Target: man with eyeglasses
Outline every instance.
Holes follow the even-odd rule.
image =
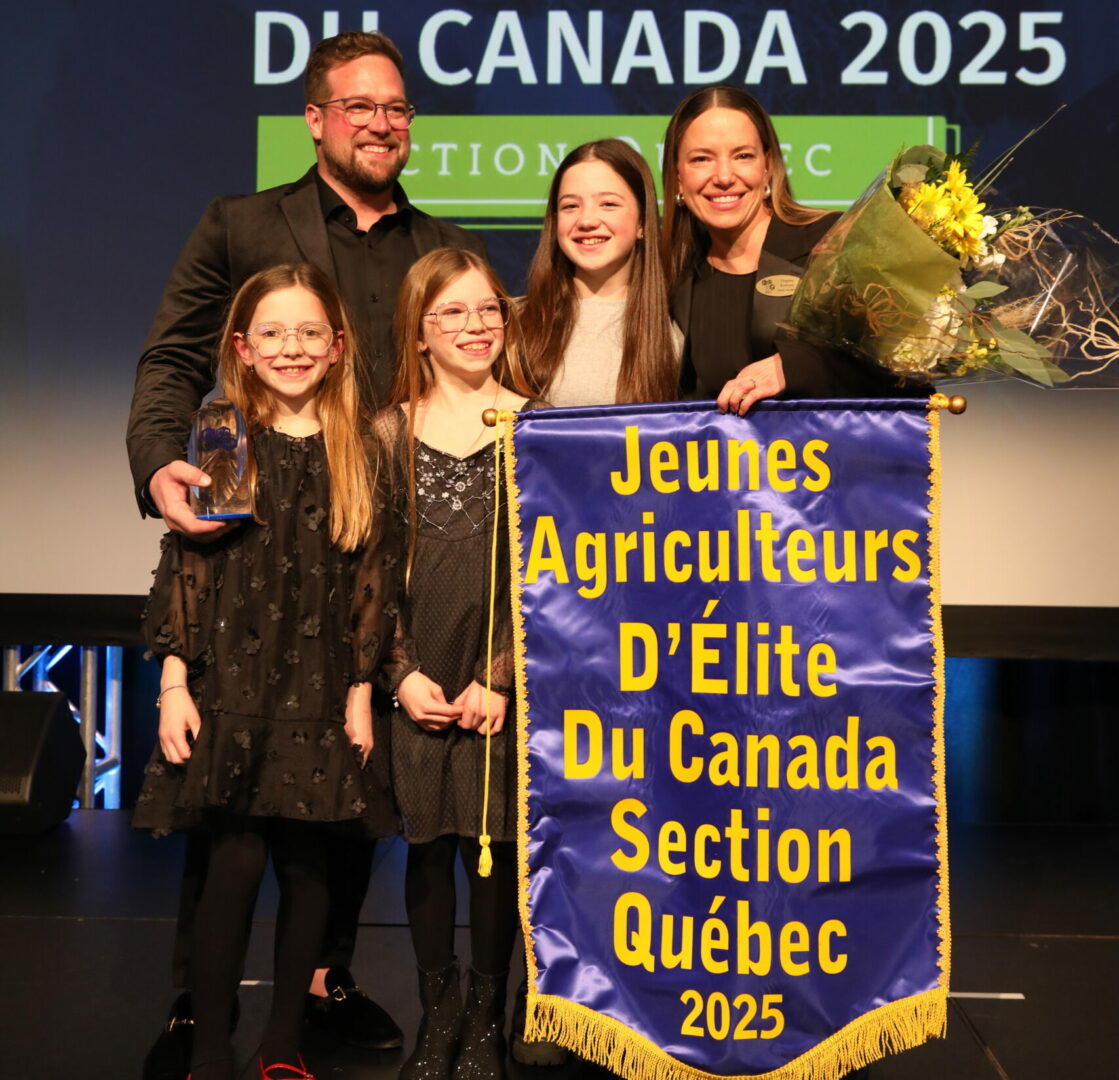
[[[372,406],[390,386],[394,356],[392,318],[398,289],[410,265],[426,252],[449,245],[485,253],[480,238],[412,207],[397,180],[408,159],[414,107],[405,96],[402,55],[390,39],[379,33],[347,32],[321,42],[311,54],[304,78],[306,121],[316,148],[316,164],[295,183],[249,195],[217,198],[205,211],[173,269],[138,366],[126,441],[141,512],[161,515],[169,527],[198,540],[213,539],[229,526],[200,520],[188,509],[187,486],[200,480],[200,472],[182,459],[192,414],[213,386],[216,348],[226,310],[237,289],[253,273],[279,263],[307,261],[317,264],[337,282],[357,333],[366,403]],[[307,1021],[329,1039],[376,1049],[401,1046],[402,1033],[392,1018],[354,985],[349,969],[372,862],[373,844],[345,839],[330,852],[331,913],[323,953],[308,1002]],[[185,1080],[190,1063],[191,1020],[189,991],[179,996],[166,1028],[145,1061],[144,1080]],[[207,857],[204,837],[190,836],[173,966],[176,986],[189,987],[193,908],[202,889]]]

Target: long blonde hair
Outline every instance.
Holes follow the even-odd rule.
[[[793,198],[777,135],[770,117],[762,105],[749,93],[737,87],[726,85],[715,85],[698,89],[681,101],[674,112],[666,129],[662,162],[664,199],[662,234],[662,255],[670,287],[675,287],[684,275],[691,272],[706,252],[710,242],[706,227],[696,219],[687,207],[678,202],[678,160],[681,142],[690,124],[703,113],[713,108],[735,109],[747,115],[758,131],[766,159],[770,192],[765,204],[779,220],[789,224],[804,224],[820,219],[827,211],[802,206]]]
[[[643,235],[635,245],[626,297],[622,357],[615,393],[616,403],[664,401],[677,396],[678,366],[668,309],[667,285],[656,244],[659,231],[656,194],[651,172],[643,157],[620,139],[602,139],[576,147],[560,163],[551,184],[539,243],[530,270],[527,291],[521,310],[528,368],[543,397],[555,376],[570,338],[576,311],[575,268],[559,247],[557,236],[558,197],[563,177],[573,165],[598,160],[612,169],[634,194]]]
[[[442,248],[428,253],[411,266],[401,286],[394,315],[394,336],[397,343],[397,361],[389,397],[390,404],[395,405],[407,402],[404,446],[409,520],[408,566],[411,566],[416,534],[416,474],[414,444],[416,406],[433,390],[435,378],[430,357],[420,347],[423,336],[423,318],[438,294],[460,276],[472,270],[482,274],[492,288],[494,297],[506,301],[510,317],[504,329],[504,345],[493,366],[493,376],[501,386],[527,398],[538,396],[523,364],[524,350],[518,313],[494,269],[480,256],[466,249]]]
[[[261,300],[272,292],[297,286],[306,289],[319,300],[333,329],[342,331],[342,349],[317,390],[316,402],[326,455],[330,497],[330,538],[343,551],[353,551],[362,545],[371,533],[373,522],[373,474],[361,436],[365,426],[356,370],[356,345],[349,320],[334,283],[315,265],[304,263],[278,265],[257,273],[244,282],[234,298],[223,329],[219,350],[220,373],[224,392],[242,411],[250,436],[259,433],[273,421],[276,404],[272,392],[242,360],[236,348],[235,335],[245,333]],[[255,513],[257,471],[254,457],[250,454],[249,477]]]

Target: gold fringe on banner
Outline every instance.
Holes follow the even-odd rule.
[[[595,1062],[628,1080],[774,1080],[840,1080],[850,1071],[945,1034],[947,1011],[947,988],[942,988],[892,1002],[862,1016],[780,1068],[762,1073],[728,1075],[711,1073],[679,1061],[619,1021],[562,998],[528,993],[526,1039],[556,1041],[583,1058]]]
[[[931,629],[933,641],[932,671],[934,682],[932,749],[933,784],[936,801],[936,842],[938,861],[937,913],[939,929],[940,986],[947,992],[950,972],[950,927],[944,721],[945,671],[940,572],[940,521],[942,477],[940,443],[940,425],[941,395],[933,395],[927,407],[929,472],[928,537]]]
[[[530,780],[528,760],[528,736],[530,705],[527,695],[525,641],[521,586],[523,565],[521,559],[520,495],[515,472],[514,413],[499,412],[497,422],[504,435],[504,458],[510,552],[509,560],[517,708],[517,810],[518,902],[526,956],[526,976],[529,987],[535,987],[538,977],[532,940],[532,926],[528,890],[528,793]]]

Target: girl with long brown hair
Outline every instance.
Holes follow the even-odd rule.
[[[194,923],[192,1080],[233,1080],[230,1025],[256,893],[270,854],[281,886],[272,1006],[260,1053],[261,1080],[308,1080],[298,1045],[305,995],[321,946],[328,906],[325,830],[363,823],[376,835],[391,835],[396,825],[386,784],[376,785],[364,767],[372,747],[371,682],[394,623],[396,588],[383,513],[377,513],[377,471],[363,444],[349,324],[333,284],[313,265],[278,265],[247,280],[235,297],[223,332],[219,355],[223,389],[244,415],[249,434],[253,517],[206,545],[169,533],[145,614],[146,641],[162,662],[159,738],[135,812],[134,825],[158,831],[194,826],[207,832],[209,861]]]
[[[623,403],[671,400],[676,396],[680,338],[669,318],[665,278],[657,250],[658,216],[653,176],[641,155],[621,139],[606,139],[584,144],[571,151],[560,164],[551,183],[543,225],[521,311],[528,367],[542,397],[557,406]]]

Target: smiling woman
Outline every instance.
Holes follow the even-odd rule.
[[[790,336],[785,325],[791,300],[810,253],[838,216],[799,205],[792,197],[777,136],[767,112],[750,94],[735,87],[714,85],[692,93],[676,108],[665,135],[663,253],[672,288],[671,314],[685,335],[681,383],[686,396],[716,399],[721,409],[742,414],[763,398],[883,397],[928,392],[923,384],[900,389],[893,376],[864,360]]]

